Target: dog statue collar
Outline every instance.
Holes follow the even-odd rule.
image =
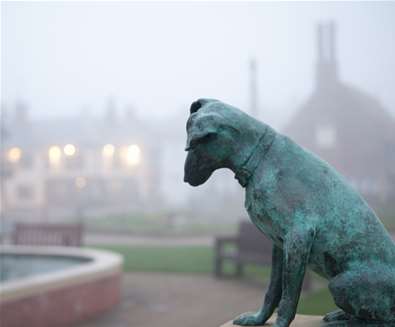
[[[235,179],[237,179],[239,183],[242,187],[246,187],[251,177],[254,173],[259,164],[264,157],[267,152],[270,148],[275,138],[275,131],[267,125],[265,132],[259,139],[256,145],[251,152],[241,167],[241,168],[236,170],[235,175]]]

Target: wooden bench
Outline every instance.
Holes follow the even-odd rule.
[[[215,257],[214,272],[216,277],[220,277],[224,276],[223,271],[223,265],[226,260],[234,263],[236,268],[235,273],[235,277],[241,277],[243,274],[243,269],[244,265],[249,264],[264,266],[271,266],[272,258],[272,241],[256,228],[252,223],[243,221],[239,225],[238,233],[236,236],[224,237],[217,237],[215,241]],[[308,274],[306,274],[303,289],[306,290],[310,289],[311,279]],[[231,245],[234,251],[229,251],[229,245]]]
[[[83,224],[57,224],[43,223],[16,223],[12,239],[13,244],[22,245],[34,245],[49,246],[53,245],[58,246],[82,246],[83,230]]]

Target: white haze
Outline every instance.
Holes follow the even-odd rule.
[[[193,2],[180,3],[128,2],[35,2],[2,2],[1,28],[2,102],[10,107],[19,99],[28,102],[32,108],[31,113],[37,117],[74,115],[84,110],[100,115],[109,95],[115,97],[120,105],[133,105],[140,114],[146,117],[163,117],[184,110],[191,101],[199,97],[215,97],[248,110],[248,59],[255,56],[259,65],[259,98],[262,116],[275,124],[282,124],[311,91],[314,81],[315,43],[315,24],[332,18],[337,24],[338,32],[337,51],[342,79],[358,86],[376,96],[390,111],[395,112],[395,3],[388,2],[282,3],[234,2],[229,3]]]

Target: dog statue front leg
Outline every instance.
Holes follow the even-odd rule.
[[[236,318],[233,322],[236,325],[246,326],[250,326],[263,325],[270,317],[279,303],[281,298],[282,288],[282,282],[283,250],[275,245],[273,245],[272,256],[272,267],[271,272],[270,283],[267,291],[265,297],[263,305],[261,309],[255,313],[245,313]]]
[[[295,317],[306,268],[314,239],[315,231],[313,228],[305,226],[298,226],[293,230],[292,230],[286,235],[283,246],[283,270],[282,295],[278,310],[278,316],[275,325],[272,327],[288,327]]]

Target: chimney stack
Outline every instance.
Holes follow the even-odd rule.
[[[316,79],[317,87],[321,88],[324,87],[326,88],[331,86],[338,81],[337,67],[336,52],[336,27],[334,22],[331,21],[327,23],[319,23],[317,26],[317,58]]]
[[[249,108],[250,114],[256,118],[258,118],[259,113],[258,110],[259,105],[258,102],[258,96],[257,67],[257,63],[255,59],[251,58],[249,63],[250,87],[249,94],[250,92],[250,104]]]

